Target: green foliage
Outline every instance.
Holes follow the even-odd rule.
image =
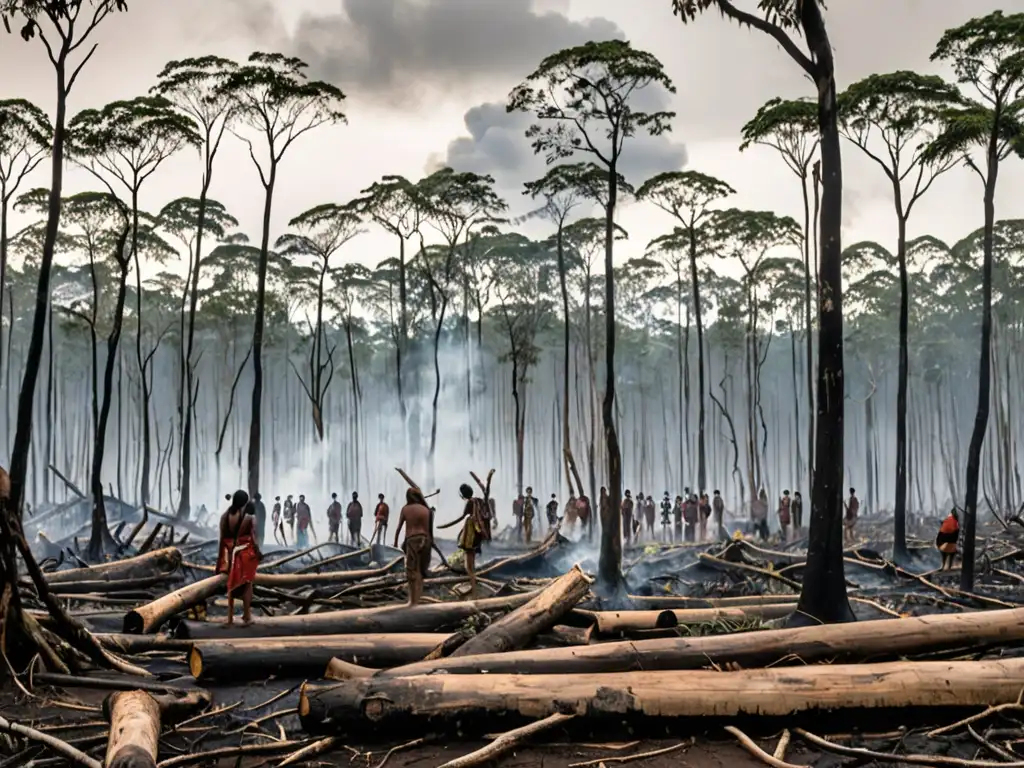
[[[786,245],[798,245],[801,241],[801,230],[796,221],[789,217],[781,217],[771,211],[752,211],[737,209],[730,209],[716,212],[712,222],[715,242],[720,244],[718,250],[720,254],[738,259],[749,274],[769,250]]]
[[[145,96],[126,101],[114,101],[99,109],[87,109],[77,114],[68,125],[67,144],[69,157],[87,169],[109,186],[101,171],[105,172],[120,182],[131,193],[137,193],[142,183],[170,156],[186,146],[199,147],[200,139],[191,120],[179,113],[167,99],[159,96]]]
[[[48,117],[39,107],[24,99],[0,100],[0,184],[9,195],[11,191],[8,187],[14,184],[33,170],[42,160],[50,146],[52,139],[52,129]]]
[[[362,215],[370,217],[389,232],[405,239],[409,238],[418,229],[420,222],[419,198],[414,184],[401,175],[387,175],[361,192],[362,196],[351,203],[355,210]]]
[[[944,33],[930,59],[951,63],[959,83],[977,90],[979,98],[960,94],[953,104],[939,114],[941,129],[937,137],[923,152],[925,159],[932,161],[963,159],[979,173],[979,167],[968,157],[972,149],[989,146],[998,160],[1016,153],[1024,158],[1024,14],[1005,15],[999,10],[986,16],[973,19]]]
[[[266,139],[269,156],[269,167],[275,166],[295,140],[310,130],[329,123],[346,123],[347,119],[341,108],[346,96],[340,89],[326,82],[309,80],[305,73],[307,64],[300,59],[277,53],[254,52],[249,56],[247,64],[231,68],[216,84],[214,91],[217,97],[230,99],[239,122]],[[251,138],[240,136],[247,144],[265,187],[270,183],[269,169],[264,169],[256,159]]]
[[[168,62],[158,76],[159,82],[150,89],[151,94],[165,98],[180,110],[194,119],[203,130],[205,142],[215,143],[219,140],[228,116],[237,104],[225,87],[229,76],[238,69],[238,65],[231,60],[212,55]]]
[[[671,171],[658,174],[645,182],[636,193],[639,200],[650,202],[669,214],[688,227],[696,227],[708,214],[708,205],[735,193],[734,189],[725,182],[709,175],[694,171]]]
[[[194,244],[199,223],[200,200],[196,198],[183,197],[170,201],[158,214],[159,226],[185,244],[191,253]],[[203,215],[203,230],[219,240],[225,238],[230,231],[238,226],[238,222],[218,200],[206,199]]]
[[[801,10],[802,0],[758,0],[757,7],[766,22],[784,29],[799,29],[801,22]],[[673,13],[682,19],[684,23],[695,20],[696,16],[713,7],[717,7],[721,13],[737,19],[742,24],[750,25],[750,22],[742,18],[737,18],[734,14],[750,15],[736,9],[729,0],[672,0]],[[824,9],[825,3],[820,0],[815,0]]]
[[[491,176],[467,172],[458,172],[446,167],[438,170],[419,182],[414,189],[416,203],[435,229],[441,234],[449,248],[453,250],[474,224],[498,221],[497,216],[507,210],[507,204],[494,190],[495,179]]]
[[[628,41],[608,40],[565,49],[545,58],[531,75],[509,94],[507,111],[533,112],[538,121],[525,132],[536,153],[544,155],[549,164],[580,151],[590,153],[606,166],[614,168],[626,139],[642,131],[652,135],[659,135],[670,130],[675,113],[668,111],[645,112],[633,109],[630,98],[640,89],[659,86],[671,94],[676,92],[660,61],[653,54],[633,48]]]
[[[127,11],[127,0],[0,0],[0,19],[7,33],[12,33],[11,21],[21,22],[20,36],[27,41],[37,36],[40,31],[40,19],[47,19],[56,26],[63,24],[73,25],[78,22],[83,10],[92,8],[90,15],[88,9],[86,18],[91,16],[92,24],[86,23],[87,33],[107,15],[114,11]]]
[[[288,257],[305,256],[315,257],[325,268],[331,256],[350,240],[362,233],[362,218],[351,205],[332,204],[319,205],[304,212],[295,217],[289,222],[289,226],[297,231],[280,236],[275,246],[281,254]]]

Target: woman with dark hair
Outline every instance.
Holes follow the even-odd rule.
[[[229,508],[223,514],[220,521],[220,543],[216,573],[227,575],[228,616],[227,623],[232,625],[234,618],[234,601],[236,596],[241,595],[243,602],[243,624],[252,624],[251,605],[253,594],[253,584],[262,555],[255,537],[254,506],[245,490],[238,490],[233,494]]]
[[[488,508],[483,499],[473,496],[472,488],[464,482],[459,489],[461,498],[465,501],[464,511],[458,519],[438,527],[442,529],[452,527],[460,522],[465,521],[458,537],[458,545],[464,554],[466,570],[470,580],[471,592],[471,597],[475,599],[476,591],[475,559],[482,549],[482,542],[491,540],[490,519]]]
[[[936,546],[942,556],[942,565],[941,570],[947,571],[953,568],[957,552],[960,528],[956,509],[954,508],[940,526],[936,539]]]

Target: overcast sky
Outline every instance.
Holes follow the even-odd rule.
[[[128,13],[109,18],[95,38],[100,47],[74,89],[70,112],[145,93],[166,61],[210,53],[243,59],[251,50],[281,50],[307,59],[312,75],[336,83],[347,95],[348,125],[322,128],[302,139],[285,157],[275,198],[275,239],[294,215],[323,202],[346,202],[384,174],[402,174],[414,180],[440,163],[493,174],[511,203],[522,206],[522,183],[544,171],[522,136],[523,118],[504,113],[506,95],[550,52],[592,39],[623,37],[658,56],[679,89],[670,106],[679,113],[671,134],[627,147],[626,175],[635,184],[656,171],[685,167],[719,176],[739,190],[732,204],[800,216],[799,184],[771,149],[738,150],[740,128],[768,98],[812,96],[813,88],[790,58],[759,32],[738,29],[713,13],[686,27],[671,15],[669,0],[351,0],[130,0]],[[927,60],[943,30],[1006,4],[995,0],[831,0],[826,18],[835,51],[839,89],[869,74],[903,69],[942,72]],[[868,238],[891,246],[896,228],[885,177],[851,145],[844,144],[845,244]],[[910,233],[957,239],[982,224],[981,186],[974,174],[957,168],[938,181],[911,218]],[[26,97],[53,113],[54,77],[42,45],[0,33],[3,98]],[[252,238],[258,240],[263,193],[244,148],[230,138],[216,166],[212,195],[225,204]],[[194,154],[170,161],[143,188],[143,206],[154,211],[172,198],[199,194],[199,166]],[[632,235],[619,258],[639,255],[647,242],[671,226],[663,214],[644,206],[631,206],[619,219]],[[996,217],[1020,217],[1017,191],[1024,188],[1024,163],[1009,161],[1000,177]],[[393,241],[375,232],[346,245],[345,255],[371,265],[393,254]],[[97,187],[80,169],[67,176],[67,192]],[[31,178],[32,187],[47,183],[43,170]]]

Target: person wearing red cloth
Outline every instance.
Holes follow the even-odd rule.
[[[936,540],[936,545],[942,556],[942,571],[952,570],[957,553],[957,548],[960,528],[956,509],[953,509],[941,525]]]
[[[232,625],[234,618],[234,597],[241,595],[243,603],[243,624],[248,625],[252,623],[251,605],[253,594],[253,585],[262,555],[255,537],[254,506],[245,491],[239,490],[232,495],[230,506],[220,518],[220,543],[216,573],[227,575],[228,616],[227,623]]]

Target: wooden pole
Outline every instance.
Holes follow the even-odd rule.
[[[405,731],[442,728],[485,731],[495,724],[542,718],[557,712],[622,724],[647,720],[705,717],[772,716],[806,720],[825,711],[913,707],[962,708],[1016,701],[1024,682],[1024,658],[1000,661],[958,662],[900,662],[864,665],[825,665],[726,672],[697,670],[586,674],[519,675],[510,674],[420,675],[415,677],[354,679],[324,688],[301,690],[298,709],[303,729],[312,734],[328,735],[358,732],[364,739],[374,732],[391,733],[400,721]]]
[[[983,647],[1024,641],[1024,608],[1018,609],[865,621],[852,624],[816,625],[808,627],[694,637],[612,642],[589,646],[495,653],[474,657],[441,659],[380,672],[378,676],[408,676],[432,673],[469,674],[480,672],[534,674],[569,674],[614,673],[638,670],[693,670],[715,665],[737,664],[747,669],[787,662],[796,664],[891,659],[916,653],[926,653],[962,648],[976,650]]]
[[[187,610],[211,597],[227,585],[227,574],[219,574],[198,581],[167,594],[151,602],[130,611],[125,615],[123,631],[128,634],[156,633],[165,621],[177,613]]]
[[[96,566],[58,571],[44,574],[47,583],[54,586],[69,582],[90,581],[104,581],[109,582],[148,578],[174,572],[180,567],[182,560],[181,552],[175,547],[168,547],[142,555]]]
[[[110,727],[104,768],[155,768],[158,754],[160,727],[160,708],[156,700],[146,691],[124,691],[111,694],[107,701],[106,708],[109,714]]]
[[[770,619],[782,618],[793,613],[798,603],[767,604],[758,606],[743,606],[732,608],[703,608],[656,610],[612,611],[589,611],[577,609],[573,614],[594,623],[599,635],[613,635],[637,631],[661,629],[726,620],[741,621],[753,618]]]

